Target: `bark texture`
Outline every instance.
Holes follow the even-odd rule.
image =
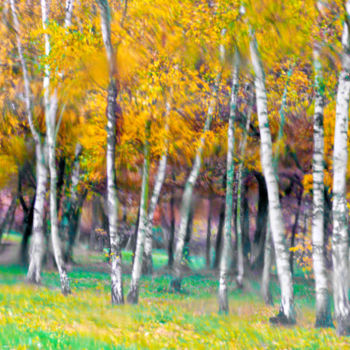
[[[348,212],[346,198],[346,178],[347,162],[348,158],[347,149],[348,116],[350,91],[350,77],[349,28],[347,19],[344,23],[342,42],[343,46],[342,67],[338,81],[338,88],[336,100],[336,117],[334,137],[333,170],[334,168],[333,181],[333,225],[332,248],[333,272],[333,293],[334,299],[335,315],[337,322],[337,333],[340,335],[350,335],[350,305],[348,295],[349,287],[348,278],[349,262],[348,258],[349,250],[348,225]],[[346,15],[349,19],[350,11],[350,1],[346,2]]]

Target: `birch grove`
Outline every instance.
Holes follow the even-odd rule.
[[[329,2],[319,1],[167,1],[49,0],[3,0],[0,5],[0,267],[1,291],[0,306],[6,319],[0,346],[19,347],[72,347],[78,340],[82,348],[114,346],[169,348],[227,347],[234,343],[237,348],[346,347],[350,330],[350,251],[349,247],[350,169],[348,165],[350,82],[350,0]],[[50,307],[42,308],[38,300],[72,311],[75,334],[62,313],[48,314]],[[197,326],[204,321],[206,337],[198,337]],[[26,330],[29,309],[35,328]],[[125,280],[129,287],[124,300],[130,305],[123,307]],[[62,335],[51,333],[59,323]],[[286,327],[278,337],[276,326]],[[207,317],[216,307],[219,315]],[[325,329],[309,332],[310,327]],[[217,305],[208,305],[216,297]],[[24,280],[36,286],[19,283]]]

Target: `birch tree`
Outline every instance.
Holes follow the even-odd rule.
[[[327,270],[325,256],[325,243],[324,220],[324,131],[323,124],[324,92],[322,70],[320,58],[320,43],[315,43],[313,49],[313,57],[315,80],[315,96],[314,119],[314,141],[313,164],[313,207],[312,230],[312,252],[315,281],[316,301],[316,327],[325,327],[332,326],[332,320],[330,302],[330,298],[328,290],[328,285]],[[320,1],[317,5],[320,6]]]
[[[150,120],[146,120],[146,138],[144,146],[144,158],[142,180],[141,196],[140,207],[140,220],[138,228],[137,237],[136,248],[133,266],[129,292],[127,296],[128,302],[135,304],[138,302],[139,288],[139,281],[141,276],[142,268],[142,264],[146,231],[149,225],[147,212],[148,204],[149,180],[150,152],[150,146],[149,142],[151,122]]]
[[[97,0],[101,14],[101,25],[102,35],[107,57],[109,72],[109,82],[107,94],[107,108],[106,112],[107,116],[107,190],[108,216],[110,242],[111,270],[111,298],[112,304],[120,304],[124,303],[122,276],[121,238],[118,232],[118,205],[116,179],[115,154],[116,140],[116,118],[118,117],[119,107],[116,100],[118,92],[116,76],[115,55],[111,41],[110,10],[108,0]]]
[[[349,271],[348,260],[349,249],[348,226],[348,212],[346,198],[346,181],[347,159],[348,158],[347,149],[348,117],[350,90],[350,82],[349,78],[350,70],[350,46],[349,29],[350,1],[347,1],[345,8],[345,18],[342,39],[342,68],[338,80],[338,88],[336,100],[336,117],[334,137],[333,166],[333,225],[332,248],[333,274],[333,293],[334,299],[335,315],[337,322],[337,333],[340,335],[350,335],[350,305],[348,295],[349,285],[347,276]]]
[[[200,171],[205,140],[205,134],[210,128],[215,109],[219,85],[221,78],[221,69],[217,76],[214,85],[211,98],[210,99],[202,135],[199,141],[191,171],[185,185],[184,193],[183,193],[180,212],[180,224],[177,233],[177,240],[174,257],[173,268],[173,276],[170,284],[170,288],[177,292],[181,289],[182,275],[182,270],[181,265],[185,243],[186,231],[188,224],[191,207],[193,189],[198,177]],[[225,54],[224,46],[222,43],[219,50],[220,52],[220,59],[222,64]],[[225,35],[226,31],[224,28],[221,32],[222,39]]]
[[[151,274],[153,270],[152,253],[152,245],[153,239],[152,232],[154,216],[155,211],[158,201],[159,197],[164,181],[166,173],[167,162],[168,154],[168,138],[165,141],[165,149],[160,159],[157,172],[153,191],[149,206],[147,223],[145,239],[144,260],[144,266],[143,270],[148,274]],[[165,128],[168,132],[168,121],[170,110],[170,104],[168,101],[166,104],[166,123]]]
[[[47,180],[47,170],[44,150],[45,148],[45,142],[42,138],[39,131],[35,128],[33,116],[33,107],[32,94],[30,86],[30,80],[25,57],[21,41],[21,32],[17,15],[15,0],[10,0],[10,3],[14,27],[16,34],[16,43],[21,65],[24,85],[24,92],[27,118],[35,144],[36,166],[36,194],[34,206],[33,227],[33,233],[31,241],[29,259],[29,265],[27,277],[28,281],[35,283],[40,283],[41,279],[42,261],[45,248],[44,225],[44,209]]]
[[[60,276],[62,293],[66,294],[70,293],[69,281],[63,257],[63,250],[62,243],[59,236],[58,224],[57,201],[57,180],[56,157],[56,141],[59,125],[56,125],[56,116],[58,108],[58,101],[57,88],[54,88],[52,92],[50,92],[51,75],[49,64],[45,64],[44,69],[43,90],[44,88],[44,104],[46,127],[46,133],[48,156],[48,162],[50,178],[50,215],[51,237],[55,260]],[[49,57],[51,49],[50,39],[46,29],[49,22],[49,7],[46,0],[41,0],[42,26],[44,31],[45,51],[45,55]],[[66,10],[65,27],[68,28],[71,23],[71,15],[73,7],[73,1],[67,0],[66,3]]]
[[[251,59],[255,74],[256,99],[261,141],[260,153],[261,161],[267,187],[269,204],[269,215],[273,241],[276,254],[276,262],[279,280],[281,288],[281,302],[279,314],[269,320],[274,323],[278,323],[295,324],[295,318],[293,288],[292,276],[289,261],[289,252],[285,237],[285,230],[280,202],[278,185],[275,168],[273,162],[271,133],[269,127],[267,104],[267,96],[266,92],[264,72],[261,60],[260,60],[258,48],[254,33],[251,29],[250,51],[251,55]]]

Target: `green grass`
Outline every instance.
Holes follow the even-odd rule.
[[[12,231],[7,232],[3,234],[2,241],[7,242],[16,243],[20,243],[22,239],[22,235],[20,233],[10,230]]]
[[[198,270],[195,275],[186,277],[183,282],[183,293],[175,294],[168,291],[170,275],[157,273],[154,277],[147,276],[142,278],[142,282],[139,305],[123,305],[114,307],[110,305],[110,280],[108,272],[90,271],[88,266],[75,267],[70,273],[72,294],[67,297],[62,296],[59,289],[59,279],[56,272],[45,271],[43,275],[43,285],[39,287],[24,284],[25,268],[18,266],[1,266],[0,271],[0,348],[57,349],[242,349],[350,349],[350,339],[336,337],[334,329],[319,330],[313,328],[314,316],[314,295],[312,282],[305,280],[300,276],[296,276],[295,293],[298,325],[294,327],[272,327],[267,320],[278,311],[278,306],[266,307],[259,296],[260,286],[257,281],[247,281],[245,290],[235,289],[235,284],[230,284],[230,315],[218,315],[216,294],[218,286],[217,278],[214,273]],[[166,264],[165,253],[156,250],[154,260],[157,270]],[[271,287],[277,305],[279,290],[275,278]],[[127,274],[124,279],[125,292],[127,292],[130,278]],[[132,257],[127,251],[123,257],[125,262]]]

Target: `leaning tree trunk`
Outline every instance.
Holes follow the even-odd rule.
[[[153,270],[152,253],[152,247],[153,239],[152,232],[154,216],[155,211],[158,201],[159,197],[164,181],[166,173],[167,160],[168,152],[168,139],[165,142],[165,150],[161,157],[159,163],[153,191],[151,199],[149,208],[145,239],[145,244],[143,265],[143,269],[146,274],[152,274]],[[166,118],[168,119],[170,111],[170,103],[166,103]],[[166,120],[165,130],[168,131],[168,120]]]
[[[282,323],[295,324],[295,315],[292,276],[289,263],[289,252],[285,236],[285,231],[279,195],[278,183],[276,176],[276,170],[273,163],[272,144],[268,118],[267,99],[264,75],[263,67],[260,58],[254,33],[250,43],[250,49],[252,62],[255,73],[255,82],[257,106],[257,111],[259,123],[261,142],[261,162],[267,186],[269,205],[269,215],[272,234],[276,255],[276,262],[279,280],[281,288],[281,300],[280,311],[277,317],[271,318],[270,321],[274,323]]]
[[[167,153],[164,153],[161,158],[159,162],[153,193],[150,202],[148,217],[146,231],[145,243],[144,258],[144,272],[147,274],[152,274],[153,270],[152,253],[152,242],[153,244],[152,230],[154,215],[158,200],[165,177],[166,171],[167,157]]]
[[[231,238],[232,224],[233,189],[234,175],[234,159],[233,161],[235,144],[234,129],[234,124],[236,113],[239,77],[238,72],[238,53],[236,52],[234,59],[232,86],[228,132],[228,136],[227,140],[228,144],[226,174],[226,186],[225,209],[224,229],[223,236],[223,242],[220,263],[219,292],[218,291],[219,307],[219,312],[228,313],[229,309],[228,296],[228,287],[229,271],[231,266],[232,254],[232,242]]]
[[[116,79],[115,56],[111,41],[110,14],[110,10],[108,0],[97,0],[101,13],[101,29],[108,62],[109,72],[109,81],[107,101],[107,156],[107,192],[108,212],[111,265],[111,300],[112,304],[120,304],[124,303],[122,276],[122,264],[121,245],[122,241],[118,229],[118,204],[116,178],[115,156],[116,138],[116,130],[117,118],[120,117],[120,110],[116,100],[118,92]]]
[[[349,77],[350,71],[349,34],[350,36],[348,21],[344,21],[344,25],[342,42],[343,46],[342,67],[338,81],[338,89],[336,101],[336,117],[334,137],[333,170],[334,168],[333,181],[333,225],[332,248],[333,272],[333,290],[335,311],[335,315],[337,322],[337,333],[340,335],[350,335],[350,305],[348,295],[349,288],[348,277],[349,267],[348,256],[349,252],[348,223],[348,213],[346,197],[346,175],[348,155],[347,150],[348,116],[350,89],[350,82]],[[346,15],[349,19],[350,11],[350,1],[346,2]]]
[[[324,97],[322,88],[323,82],[321,67],[321,63],[319,59],[319,51],[315,46],[314,51],[315,87],[315,91],[316,95],[315,99],[314,122],[314,141],[313,164],[313,209],[312,232],[312,239],[313,247],[312,252],[315,280],[316,302],[316,327],[328,327],[333,325],[332,321],[328,283],[326,262],[325,253],[324,207],[324,139],[323,116]]]
[[[182,199],[180,214],[180,224],[177,233],[177,241],[175,249],[173,268],[173,276],[171,281],[170,288],[175,291],[180,291],[182,279],[182,270],[181,266],[183,255],[185,236],[186,238],[186,230],[188,223],[193,191],[194,186],[198,177],[200,171],[205,139],[205,134],[210,128],[216,102],[216,97],[218,89],[218,83],[220,80],[220,73],[214,87],[213,95],[211,99],[206,118],[204,128],[195,157],[192,169],[186,183]]]
[[[128,303],[136,304],[138,303],[139,289],[139,283],[141,275],[142,269],[142,262],[143,258],[144,246],[146,235],[146,231],[148,227],[148,216],[147,212],[148,206],[149,178],[150,154],[150,146],[149,142],[150,132],[150,128],[151,124],[149,119],[146,123],[146,138],[144,146],[144,159],[142,180],[142,184],[140,206],[140,219],[137,237],[136,249],[135,254],[132,272],[129,292],[127,296]]]
[[[237,273],[236,280],[239,287],[242,288],[243,286],[244,264],[243,241],[242,233],[243,217],[244,211],[242,205],[243,201],[242,194],[242,189],[243,169],[247,140],[247,133],[249,128],[250,122],[251,112],[249,111],[247,115],[245,127],[243,131],[243,136],[240,153],[241,153],[241,157],[238,170],[238,176],[237,199],[237,225],[236,223],[237,231],[236,235],[237,237],[237,247],[238,251],[237,258]],[[238,76],[237,78],[237,85],[238,83]]]

